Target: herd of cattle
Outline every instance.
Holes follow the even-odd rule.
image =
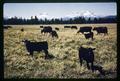
[[[107,27],[94,27],[93,30],[91,26],[83,26],[85,27],[80,27],[80,28],[77,33],[82,33],[85,37],[87,39],[91,38],[93,41],[94,33],[93,34],[92,30],[97,32],[97,35],[103,33],[104,35],[108,35],[108,31]],[[46,27],[40,26],[40,28],[44,28],[41,30],[41,33],[49,33],[53,36],[51,37],[57,37],[58,39],[58,35],[57,32],[54,30],[60,31],[59,30],[59,28],[55,28],[55,30],[54,29],[53,31],[51,26],[44,26]],[[64,28],[78,29],[77,26],[64,26]]]
[[[95,50],[95,48],[90,48],[92,47],[86,48],[84,46],[80,46],[79,51],[78,49],[79,54],[78,52],[79,57],[79,60],[82,67],[82,63],[84,59],[85,60],[87,64],[87,68],[92,70],[92,72],[96,71],[97,69],[99,71],[101,75],[105,75],[105,71],[104,71],[102,66],[98,65],[94,65],[94,54],[93,50]],[[21,41],[25,43],[27,51],[28,51],[31,56],[33,56],[34,51],[35,51],[39,52],[43,50],[45,54],[45,59],[49,59],[54,58],[54,56],[49,54],[48,49],[48,45],[47,41],[37,42],[31,42],[28,40],[23,40],[25,41]]]
[[[79,57],[80,63],[82,66],[82,61],[85,60],[87,64],[87,68],[92,70],[93,71],[97,70],[103,75],[105,75],[104,71],[101,66],[95,65],[94,64],[94,54],[93,50],[95,50],[95,48],[86,48],[82,46],[80,46],[78,51],[79,53]],[[45,54],[45,59],[52,58],[55,56],[49,55],[48,49],[48,45],[47,41],[37,42],[32,42],[28,40],[23,40],[25,41],[21,41],[24,42],[27,50],[32,57],[34,52],[34,51],[38,51],[39,52],[43,50]],[[77,33],[81,33],[84,34],[84,35],[86,39],[90,38],[93,39],[94,33],[93,34],[92,30],[97,32],[97,34],[104,33],[102,34],[106,35],[108,34],[108,30],[107,27],[96,27],[92,28],[91,26],[86,26],[84,27],[80,27],[80,28],[77,32]],[[53,36],[51,37],[56,37],[58,38],[57,30],[58,32],[60,29],[56,27],[54,31],[51,26],[40,26],[41,30],[41,33],[49,33]],[[77,28],[77,26],[64,26],[64,28],[78,29]],[[24,30],[22,27],[21,31],[24,32]],[[91,66],[89,65],[91,62]],[[7,27],[4,28],[7,29]]]
[[[77,32],[78,33],[82,33],[86,39],[87,39],[91,38],[93,41],[94,35],[93,31],[96,31],[97,33],[97,35],[103,33],[104,35],[108,35],[108,31],[107,27],[102,27],[104,26],[98,27],[96,27],[92,28],[91,26],[83,26],[82,28],[81,26]],[[60,29],[56,27],[54,31],[51,26],[40,26],[41,29],[42,27],[41,33],[50,33],[52,37],[57,37],[58,39],[58,35],[57,31],[61,30]],[[67,28],[74,29],[78,29],[77,26],[64,26],[65,30]],[[11,26],[4,26],[4,30],[5,29],[13,28]],[[23,32],[24,30],[22,27],[21,31]],[[55,30],[56,30],[56,31],[55,32]]]

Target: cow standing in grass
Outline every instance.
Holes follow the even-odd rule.
[[[41,31],[41,33],[51,33],[52,31],[52,27],[48,26],[44,27]]]
[[[84,32],[91,32],[92,28],[91,26],[83,26],[85,27],[80,27],[79,31],[76,33],[82,32],[80,33],[84,34]]]
[[[59,31],[59,28],[55,28],[55,30]]]
[[[93,50],[95,50],[95,48],[86,48],[81,46],[79,49],[79,56],[81,67],[82,65],[83,60],[85,60],[87,64],[87,68],[90,69],[92,67],[93,67],[94,58],[94,54]],[[89,64],[90,62],[91,66]]]
[[[97,33],[97,35],[101,33],[105,34],[103,35],[108,35],[108,31],[107,27],[94,27],[93,30],[94,31],[98,32]]]
[[[38,51],[39,52],[43,50],[45,53],[45,59],[49,56],[48,51],[48,45],[47,41],[39,42],[31,42],[27,40],[23,40],[25,41],[21,41],[25,43],[27,51],[28,51],[31,56],[33,56],[34,51]]]
[[[8,29],[13,27],[12,26],[3,26],[4,29]]]
[[[22,27],[21,32],[24,32],[24,29]]]
[[[40,26],[40,28],[43,28],[43,26]]]
[[[64,28],[71,28],[71,26],[64,26]]]
[[[91,39],[93,40],[94,33],[92,32],[88,32],[90,33],[84,34],[84,35],[86,39],[92,38]]]
[[[77,29],[77,26],[71,26],[71,29]]]
[[[57,32],[53,30],[50,34],[53,36],[51,37],[57,37],[58,39],[58,36]]]

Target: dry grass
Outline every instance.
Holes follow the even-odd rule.
[[[103,26],[107,26],[108,28],[109,34],[108,36],[98,35],[95,34],[94,38],[96,39],[94,41],[88,40],[86,40],[82,34],[76,34],[77,30],[66,29],[62,28],[65,26],[63,25],[52,25],[53,29],[56,27],[60,27],[60,31],[58,31],[58,35],[59,37],[58,39],[54,38],[52,38],[49,34],[47,35],[43,35],[40,33],[40,29],[39,26],[41,25],[12,25],[13,28],[6,30],[4,30],[4,63],[5,61],[4,68],[4,74],[5,78],[115,78],[117,73],[116,71],[117,69],[117,63],[116,65],[117,57],[117,25],[115,24],[76,24],[77,27],[86,26],[84,25],[89,25],[93,27],[102,25]],[[78,48],[82,45],[86,45],[96,47],[96,50],[94,51],[95,55],[95,64],[98,64],[102,66],[106,71],[106,75],[104,76],[100,75],[97,71],[93,73],[89,70],[87,70],[86,65],[84,62],[83,66],[80,66],[78,55]],[[30,57],[32,56],[27,55],[27,51],[23,42],[20,42],[24,39],[28,39],[32,41],[44,41],[44,40],[48,41],[49,49],[49,53],[55,56],[55,58],[50,60],[45,60],[44,57],[44,52],[34,52],[34,58]],[[20,29],[23,28],[26,30],[23,32],[21,32]]]

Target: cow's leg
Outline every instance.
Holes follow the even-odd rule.
[[[32,57],[33,55],[33,51],[31,51],[29,52]]]
[[[82,61],[83,61],[80,57],[80,64],[82,67]]]
[[[94,65],[92,61],[91,63],[91,68],[93,72],[94,70]]]
[[[48,51],[49,50],[44,50],[45,54],[45,59],[49,56]]]
[[[90,69],[89,63],[87,61],[87,68]]]

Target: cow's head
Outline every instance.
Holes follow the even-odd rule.
[[[88,50],[89,54],[93,54],[93,50],[97,49],[95,48],[88,48]]]
[[[27,43],[31,42],[26,39],[25,39],[23,40],[22,41],[22,42]]]

